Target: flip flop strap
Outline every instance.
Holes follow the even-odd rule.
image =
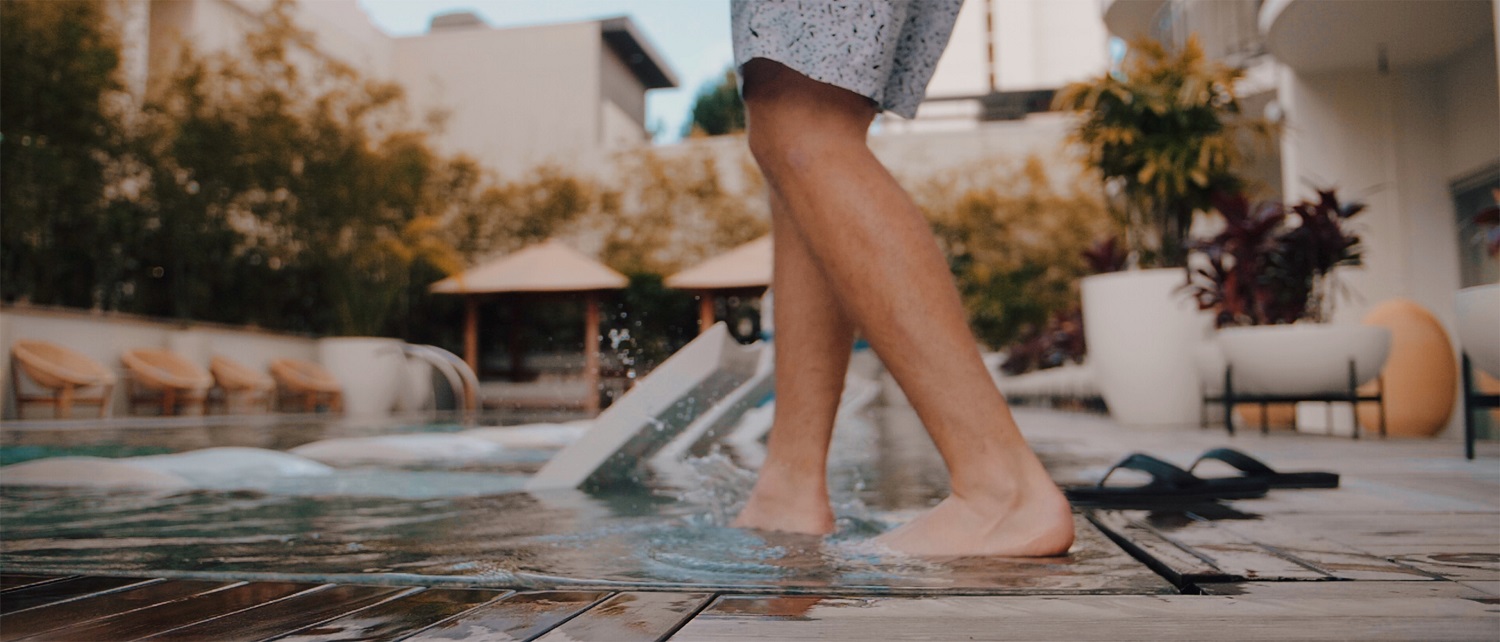
[[[1189,467],[1188,472],[1194,470],[1199,463],[1209,459],[1217,460],[1227,464],[1249,475],[1276,475],[1276,471],[1257,459],[1239,451],[1229,448],[1219,448],[1210,450],[1204,453]]]
[[[1116,470],[1123,469],[1137,470],[1149,474],[1152,478],[1151,486],[1163,485],[1181,488],[1192,487],[1204,483],[1201,479],[1175,465],[1152,456],[1141,453],[1133,453],[1111,467],[1099,481],[1096,487],[1103,488],[1107,480]]]

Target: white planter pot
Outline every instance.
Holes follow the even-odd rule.
[[[397,409],[404,412],[413,412],[422,410],[432,399],[434,395],[433,384],[433,366],[422,359],[409,358],[404,360],[398,405]]]
[[[1459,291],[1456,298],[1457,308],[1457,331],[1460,344],[1475,367],[1493,376],[1500,377],[1500,283],[1466,288]]]
[[[398,339],[367,337],[338,337],[319,340],[319,361],[342,384],[345,412],[350,415],[389,415],[395,406],[404,377],[406,362],[402,347],[404,343]]]
[[[1369,325],[1297,324],[1228,328],[1219,331],[1216,338],[1228,366],[1233,368],[1232,379],[1235,394],[1292,395],[1329,395],[1347,393],[1350,385],[1349,363],[1354,362],[1356,386],[1369,381],[1379,375],[1390,351],[1391,333],[1387,328]]]
[[[1158,269],[1109,273],[1086,277],[1081,281],[1085,337],[1088,347],[1088,361],[1096,375],[1098,388],[1113,417],[1121,423],[1133,425],[1198,425],[1202,393],[1194,353],[1212,326],[1212,315],[1198,310],[1193,300],[1177,290],[1186,280],[1182,269]]]

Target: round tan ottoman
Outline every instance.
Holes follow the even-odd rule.
[[[1363,323],[1388,328],[1392,336],[1389,356],[1382,372],[1388,435],[1402,437],[1431,437],[1444,428],[1454,407],[1458,388],[1458,366],[1449,337],[1439,321],[1427,310],[1413,301],[1397,298],[1380,303],[1364,317]],[[1360,404],[1358,415],[1361,424],[1370,435],[1379,430],[1379,408],[1373,403]]]

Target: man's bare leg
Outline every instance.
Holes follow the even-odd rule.
[[[765,459],[751,497],[733,525],[768,530],[821,534],[833,531],[834,517],[829,502],[826,470],[830,440],[850,356],[853,329],[818,265],[814,263],[780,196],[772,189],[771,200],[774,249],[773,275],[775,338],[776,405]]]
[[[943,456],[950,475],[952,494],[928,513],[880,538],[893,549],[921,555],[1055,555],[1067,551],[1074,537],[1070,507],[1023,438],[982,363],[949,270],[919,210],[866,146],[866,133],[876,111],[868,99],[837,87],[813,81],[773,61],[758,59],[744,65],[750,147],[772,187],[782,198],[812,257],[844,304],[844,311],[861,330],[908,397]]]

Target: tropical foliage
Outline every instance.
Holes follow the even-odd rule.
[[[690,113],[691,119],[684,125],[683,137],[713,136],[743,132],[746,128],[746,118],[744,106],[738,88],[737,73],[731,67],[719,81],[703,86],[696,97]]]
[[[1213,193],[1238,192],[1246,187],[1237,174],[1245,160],[1242,147],[1247,137],[1268,140],[1274,128],[1268,121],[1243,116],[1235,86],[1243,72],[1208,59],[1196,39],[1191,37],[1179,51],[1172,52],[1153,40],[1134,41],[1122,75],[1107,74],[1067,86],[1055,99],[1056,108],[1079,112],[1083,118],[1070,137],[1086,151],[1085,162],[1108,182],[1124,203],[1119,209],[1127,227],[1129,244],[1145,265],[1182,266],[1185,257],[1187,233],[1195,211],[1208,210]]]
[[[991,347],[1000,348],[1044,328],[1054,316],[1067,313],[1077,304],[1077,279],[1090,272],[1083,254],[1093,239],[1116,232],[1097,184],[1082,178],[1069,181],[1056,179],[1042,161],[1032,156],[1019,166],[1001,163],[983,163],[930,178],[912,188],[915,199],[928,216],[948,258],[977,338]]]
[[[1333,190],[1319,192],[1317,201],[1304,201],[1287,208],[1276,202],[1251,203],[1244,195],[1216,195],[1215,205],[1225,222],[1225,228],[1213,238],[1193,244],[1192,250],[1204,256],[1203,266],[1190,268],[1187,289],[1202,309],[1215,310],[1217,326],[1287,324],[1303,320],[1321,321],[1335,301],[1333,274],[1336,267],[1360,265],[1362,254],[1359,236],[1347,228],[1347,221],[1365,208],[1359,203],[1341,203]]]
[[[0,58],[5,62],[0,81],[0,207],[5,221],[0,226],[0,295],[9,300],[24,296],[43,303],[90,307],[101,299],[99,284],[112,279],[117,268],[108,241],[121,235],[119,219],[100,216],[110,179],[108,159],[117,155],[122,144],[115,126],[118,110],[106,99],[122,90],[114,74],[119,64],[119,42],[105,26],[104,5],[97,3],[66,3],[43,0],[7,1],[0,25]]]

